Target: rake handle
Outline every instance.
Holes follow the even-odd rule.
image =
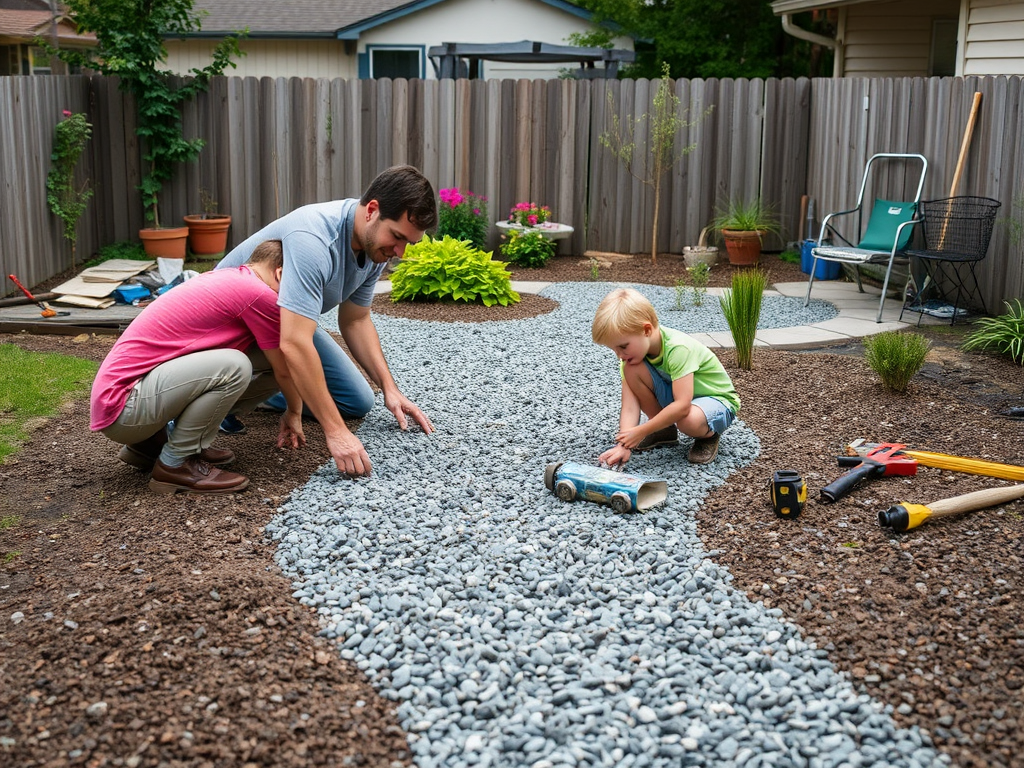
[[[982,92],[975,92],[972,106],[962,142],[958,159],[948,197],[954,197],[961,178],[972,137],[982,98]],[[949,221],[949,217],[952,201],[948,205],[939,240],[938,250],[942,250],[946,236]]]
[[[1024,485],[1017,485],[986,489],[962,495],[933,502],[927,505],[931,512],[931,516],[937,518],[960,513],[974,511],[1018,499],[1024,498]]]

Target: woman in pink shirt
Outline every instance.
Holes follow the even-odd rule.
[[[305,444],[301,421],[302,404],[279,348],[280,324],[277,296],[282,270],[281,241],[270,240],[256,247],[246,265],[209,272],[178,285],[147,307],[121,335],[100,367],[91,392],[91,429],[124,444],[119,453],[120,460],[153,473],[148,487],[156,493],[171,494],[181,490],[197,493],[232,493],[246,488],[248,477],[219,468],[235,460],[232,451],[210,447],[226,414],[245,413],[277,391],[284,392],[288,409],[282,414],[277,446],[295,448]],[[167,423],[174,420],[174,429],[168,434]]]

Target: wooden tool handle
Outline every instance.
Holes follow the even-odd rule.
[[[974,128],[980,107],[982,96],[982,92],[975,92],[972,107],[963,138],[959,156],[949,194],[950,198],[954,196],[960,180],[968,151],[971,141]]]
[[[1022,498],[1024,498],[1024,484],[987,489],[933,502],[927,505],[931,512],[931,517],[942,517],[954,514],[973,511]]]

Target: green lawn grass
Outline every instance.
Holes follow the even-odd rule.
[[[88,394],[98,366],[95,362],[56,354],[27,352],[12,344],[0,344],[0,464],[17,451],[28,435],[28,429],[35,420],[55,416],[63,403]]]

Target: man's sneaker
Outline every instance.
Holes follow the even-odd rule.
[[[117,456],[120,460],[143,471],[149,471],[153,468],[166,441],[165,433],[161,432],[156,435],[139,443],[122,446]],[[227,449],[220,449],[211,446],[203,450],[199,455],[202,460],[214,466],[224,466],[232,463],[235,459],[233,452]]]
[[[696,439],[690,449],[688,456],[690,462],[696,464],[706,464],[711,462],[717,457],[720,439],[720,434],[716,434],[709,438]]]
[[[162,495],[172,495],[180,491],[201,494],[224,494],[237,492],[247,488],[249,479],[240,474],[217,468],[204,461],[198,455],[187,458],[180,467],[169,467],[158,460],[155,464],[149,484],[150,491]]]
[[[223,420],[220,425],[219,430],[222,433],[231,435],[242,434],[246,432],[246,426],[237,417],[232,414],[228,414]]]
[[[678,441],[678,431],[676,425],[671,425],[647,436],[632,450],[635,452],[642,452],[663,445],[675,445]]]

